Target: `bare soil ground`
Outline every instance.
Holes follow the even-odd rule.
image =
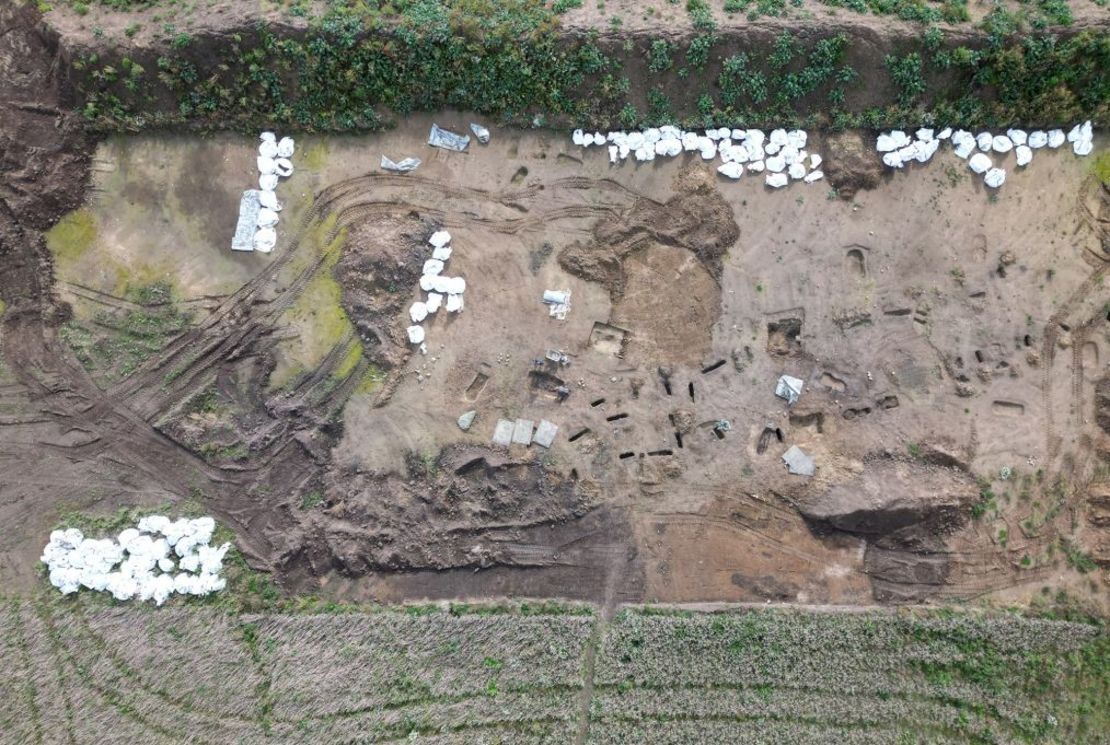
[[[365,137],[302,137],[275,255],[231,256],[215,233],[231,234],[237,191],[252,184],[254,142],[234,136],[117,138],[98,146],[80,232],[69,218],[49,234],[61,326],[42,329],[67,377],[89,380],[86,396],[164,454],[152,462],[140,446],[123,470],[149,478],[94,494],[81,468],[115,472],[121,461],[111,418],[74,420],[16,382],[10,395],[35,414],[5,423],[13,475],[22,447],[55,451],[74,466],[35,491],[13,478],[4,489],[12,515],[35,494],[41,519],[12,536],[4,561],[12,585],[30,585],[45,527],[63,510],[197,498],[234,527],[255,564],[275,571],[287,589],[354,600],[519,595],[648,601],[779,600],[833,603],[1029,596],[1059,586],[1105,607],[1100,572],[1083,577],[1067,566],[1064,544],[1101,555],[1085,502],[1087,485],[1102,478],[1095,396],[1105,332],[1101,195],[1071,154],[1045,153],[992,197],[948,159],[892,177],[849,201],[831,198],[825,185],[769,193],[757,182],[723,183],[707,166],[687,159],[611,168],[602,152],[582,152],[561,134],[496,131],[492,144],[459,156],[423,145],[431,117],[413,117],[395,132]],[[402,336],[429,233],[441,226],[454,235],[450,272],[468,278],[465,313],[432,317],[428,356],[414,355]],[[152,310],[127,298],[154,282],[163,285],[183,328],[134,354],[134,369],[104,377],[96,354],[81,358],[71,330],[85,321],[100,349],[126,351],[134,313]],[[554,448],[498,451],[488,444],[498,417],[548,418],[561,428]],[[813,480],[788,475],[779,456],[795,443],[818,459]],[[565,322],[550,318],[539,299],[545,288],[571,288],[573,309]],[[804,378],[807,392],[793,409],[772,394],[781,372]],[[375,167],[381,153],[426,159],[411,176],[389,176]],[[570,366],[532,366],[548,347],[568,352]],[[969,514],[988,484],[997,500],[976,520]],[[479,414],[469,433],[459,431],[454,418],[471,408]],[[9,353],[16,381],[36,370]],[[434,119],[461,130],[468,118],[447,112]],[[216,191],[195,186],[198,167],[210,172]],[[552,391],[561,382],[573,390],[561,404]],[[815,147],[835,164],[836,145]]]

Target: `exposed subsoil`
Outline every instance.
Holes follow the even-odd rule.
[[[30,10],[3,6],[0,14],[0,135],[0,294],[3,298],[0,464],[0,579],[17,590],[34,584],[36,552],[61,511],[196,500],[232,528],[250,563],[271,572],[287,590],[389,600],[514,595],[677,602],[756,599],[859,603],[976,597],[1060,583],[1105,602],[1105,587],[1084,584],[1052,555],[1061,538],[1079,540],[1103,566],[1110,562],[1104,462],[1110,458],[1105,367],[1108,327],[1101,282],[1108,260],[1107,193],[1066,163],[1041,200],[1050,214],[1039,227],[1017,200],[994,212],[967,182],[949,187],[895,186],[856,132],[818,140],[831,181],[856,207],[804,191],[809,224],[782,207],[795,198],[758,189],[733,193],[704,165],[660,164],[615,176],[556,136],[496,134],[507,142],[460,157],[434,152],[417,173],[395,177],[366,165],[342,164],[311,193],[276,253],[233,293],[196,299],[197,319],[121,381],[99,387],[60,334],[73,309],[59,294],[43,231],[86,199],[94,147],[71,112],[56,39]],[[352,326],[316,366],[277,390],[269,385],[280,351],[291,343],[287,313],[321,273],[339,282],[341,310]],[[467,312],[429,323],[430,356],[415,355],[403,336],[429,233],[441,226],[455,234],[454,264],[468,276]],[[985,526],[971,515],[983,492],[975,478],[1012,465],[1031,479],[1024,498],[1008,483],[1029,525]],[[489,436],[496,418],[548,418],[561,426],[551,451],[493,448]],[[536,301],[544,287],[574,287],[571,318],[556,323]],[[792,443],[802,445],[820,464],[812,481],[787,475],[779,457]],[[808,393],[792,410],[770,394],[782,371],[805,378]],[[413,134],[396,134],[392,146],[418,148],[427,122],[414,117]],[[553,346],[571,354],[570,367],[531,361]],[[468,408],[480,413],[465,436],[454,419]],[[946,207],[906,223],[930,198]],[[178,199],[209,199],[196,183]],[[317,250],[342,237],[338,258]],[[564,404],[553,393],[559,384],[574,391]],[[224,221],[235,205],[209,205]]]

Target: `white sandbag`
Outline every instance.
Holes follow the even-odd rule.
[[[291,176],[294,170],[292,162],[287,158],[278,158],[275,162],[275,172],[279,176],[283,178]]]
[[[276,142],[276,137],[274,133],[270,131],[263,131],[260,135],[259,140],[265,142],[267,141],[271,142]]]
[[[289,137],[283,137],[277,144],[277,155],[281,158],[289,158],[294,154],[295,146],[293,138]]]
[[[823,161],[822,157],[815,153],[810,155],[810,168],[815,169],[819,168]]]
[[[436,259],[427,259],[423,266],[422,274],[426,276],[429,275],[435,276],[440,274],[444,268],[444,262]]]
[[[789,181],[787,174],[777,173],[768,173],[765,178],[765,181],[767,185],[773,188],[781,188],[787,185]]]
[[[443,297],[442,293],[433,292],[429,292],[427,301],[426,302],[426,309],[428,314],[433,314],[438,310],[442,303]]]
[[[1024,145],[1018,145],[1015,149],[1016,164],[1020,167],[1026,166],[1031,161],[1033,156],[1030,146]]]
[[[439,248],[447,245],[451,240],[451,234],[446,230],[438,230],[433,232],[429,239],[429,244],[435,248]]]
[[[776,173],[781,173],[786,167],[785,161],[781,155],[775,155],[765,160],[767,170]]]
[[[806,174],[806,169],[804,165],[800,163],[794,163],[789,166],[788,171],[789,177],[793,180],[801,180]]]
[[[994,138],[989,132],[982,132],[976,136],[977,147],[984,152],[989,152],[992,150]]]
[[[1073,152],[1079,156],[1085,156],[1090,154],[1093,149],[1093,140],[1082,140],[1073,143]]]
[[[269,174],[262,174],[259,178],[259,186],[261,191],[274,191],[279,181],[278,175],[271,173]]]
[[[987,186],[993,188],[998,188],[1004,183],[1006,174],[1005,170],[1000,168],[992,168],[985,174],[984,181]]]
[[[614,164],[618,162],[620,158],[620,148],[616,145],[611,145],[608,147],[609,159],[611,164]]]
[[[419,325],[412,325],[406,329],[407,336],[411,344],[418,344],[423,343],[425,336],[425,331],[423,327]]]
[[[759,173],[765,171],[765,161],[761,159],[748,163],[747,168],[749,172],[754,173]]]
[[[732,179],[739,179],[743,173],[743,166],[735,162],[727,162],[717,168],[718,173]]]
[[[436,278],[436,275],[424,275],[420,278],[419,283],[420,289],[426,292],[431,292],[434,288],[434,282]]]
[[[466,289],[466,283],[464,278],[460,277],[446,277],[446,291],[450,294],[462,295]]]
[[[281,211],[282,207],[277,199],[276,194],[273,190],[265,190],[259,192],[258,197],[260,205],[275,212]]]
[[[1015,146],[1027,145],[1028,135],[1026,131],[1018,129],[1007,129],[1007,135]]]
[[[961,140],[955,147],[955,155],[960,158],[966,160],[972,153],[976,146],[976,141],[973,139],[969,139],[965,140]]]
[[[786,130],[780,128],[772,131],[769,138],[770,143],[781,148],[782,146],[787,144],[789,140],[787,134]]]
[[[272,159],[277,157],[278,148],[275,142],[269,140],[261,141],[258,151],[258,156]]]
[[[805,149],[808,139],[807,133],[803,130],[791,130],[787,132],[787,144],[797,150]]]
[[[952,127],[946,127],[937,134],[937,139],[943,140],[947,140],[952,136],[953,132]]]
[[[452,294],[448,294],[445,306],[446,311],[451,313],[460,312],[463,310],[463,297],[460,295]]]
[[[573,144],[580,146],[584,146],[584,139],[585,135],[582,129],[575,129],[572,134],[572,140]]]
[[[1013,149],[1013,144],[1009,137],[1004,135],[999,135],[992,138],[992,148],[995,152],[1004,153],[1008,152]]]
[[[991,159],[983,153],[977,153],[968,160],[968,167],[976,174],[982,174],[987,172],[992,166]]]
[[[930,128],[923,128],[918,129],[915,133],[916,139],[927,142],[934,139],[934,129]]]
[[[883,163],[889,167],[894,168],[902,168],[904,164],[900,154],[898,151],[884,153],[882,156]]]
[[[814,183],[824,178],[823,172],[819,170],[814,170],[807,174],[804,179],[805,183],[809,184]]]
[[[270,253],[276,245],[276,231],[271,227],[259,228],[255,235],[254,242],[254,250],[263,253]]]
[[[441,275],[436,275],[431,278],[431,291],[443,294],[447,293],[450,286],[449,279],[451,278]]]
[[[256,158],[257,169],[261,175],[266,175],[275,173],[277,169],[276,161],[272,158],[260,155]]]
[[[1053,129],[1048,132],[1048,136],[1047,145],[1052,149],[1058,148],[1064,144],[1065,140],[1065,133],[1060,129]]]
[[[1038,130],[1030,133],[1028,140],[1028,146],[1033,149],[1039,149],[1045,147],[1048,142],[1048,133]]]
[[[441,261],[445,262],[449,260],[452,253],[452,248],[449,246],[441,246],[433,250],[432,258]]]
[[[409,313],[411,319],[413,323],[420,323],[427,317],[428,313],[427,307],[425,303],[421,301],[416,301],[410,306]]]
[[[278,214],[275,211],[268,208],[261,208],[258,214],[257,221],[257,226],[260,228],[265,228],[272,227],[278,224],[279,218]]]

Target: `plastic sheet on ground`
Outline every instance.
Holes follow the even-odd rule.
[[[795,377],[783,374],[778,380],[775,391],[775,395],[786,400],[791,405],[797,402],[802,392],[804,385],[804,381]]]
[[[490,131],[485,127],[476,123],[471,123],[470,128],[476,139],[482,144],[487,144],[490,140]]]
[[[466,135],[460,135],[441,128],[436,124],[433,123],[429,137],[428,144],[432,146],[454,151],[458,152],[462,152],[466,150],[470,141],[470,137]]]
[[[814,475],[815,469],[815,464],[813,459],[795,444],[783,454],[782,459],[791,474],[805,476],[809,477]]]
[[[381,157],[380,165],[382,169],[389,171],[402,173],[411,172],[421,165],[421,160],[414,157],[407,157],[398,162],[392,160],[383,154]]]
[[[259,191],[251,189],[243,192],[240,204],[238,221],[231,245],[232,250],[241,251],[254,251],[254,240],[258,217],[261,207],[259,196]]]
[[[558,426],[547,420],[541,420],[536,428],[532,438],[533,442],[545,448],[551,448],[558,431]]]

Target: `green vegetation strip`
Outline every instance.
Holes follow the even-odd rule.
[[[62,704],[39,689],[42,676],[27,660],[30,653],[53,656],[70,699],[76,702],[78,739],[98,739],[120,727],[133,734],[202,731],[215,742],[270,737],[277,741],[388,741],[420,736],[499,738],[515,742],[572,741],[584,710],[588,711],[588,742],[698,742],[711,734],[748,733],[752,742],[1092,742],[1110,727],[1110,636],[1102,622],[1066,622],[1007,614],[909,610],[847,613],[767,609],[704,613],[629,608],[608,622],[584,606],[511,604],[414,606],[402,608],[323,606],[309,601],[275,601],[275,609],[253,614],[179,600],[161,608],[50,596],[35,601],[7,600],[8,615],[22,624],[18,632],[0,636],[0,662],[11,674],[4,685],[13,695],[0,705],[0,718],[18,731],[40,731],[45,742],[61,737]],[[590,649],[597,649],[591,681],[584,662]],[[578,706],[584,690],[593,690],[587,710]]]
[[[874,45],[855,50],[850,34],[784,33],[775,37],[719,28],[710,6],[699,0],[687,3],[694,32],[687,40],[631,35],[624,40],[562,29],[561,15],[537,0],[395,0],[391,4],[331,2],[324,14],[308,18],[308,31],[261,24],[222,36],[167,35],[153,48],[129,49],[125,38],[75,56],[73,66],[81,107],[91,126],[104,130],[175,126],[256,128],[265,124],[307,130],[353,130],[382,128],[391,115],[448,108],[474,110],[511,124],[609,127],[671,122],[690,127],[712,123],[740,125],[881,126],[927,122],[967,126],[1064,123],[1089,118],[1103,124],[1110,119],[1110,37],[1101,29],[1073,33],[1065,26],[1040,23],[1028,13],[994,9],[977,32],[951,39],[937,25],[891,42],[887,60],[867,58]],[[889,12],[927,22],[965,15],[966,5],[904,0],[889,6]],[[888,12],[882,0],[857,0],[874,12]],[[1061,13],[1048,4],[1049,16],[1058,21]]]

